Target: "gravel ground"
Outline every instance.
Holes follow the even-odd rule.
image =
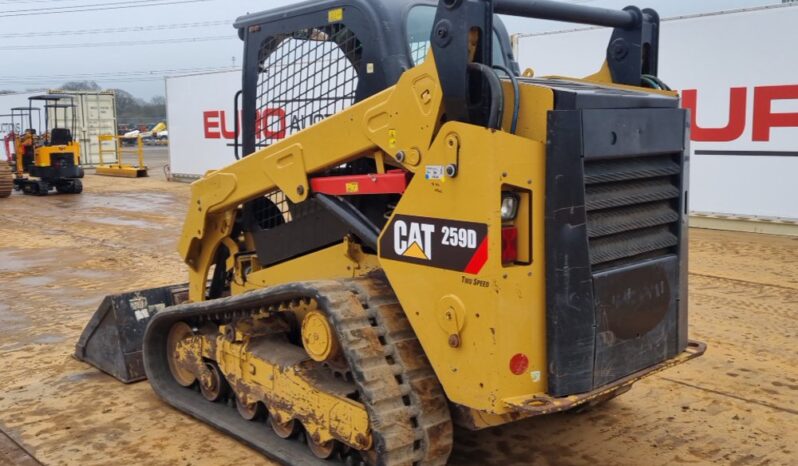
[[[79,334],[105,294],[185,281],[185,274],[175,249],[188,199],[188,185],[163,181],[164,149],[147,148],[152,178],[129,180],[86,175],[84,195],[37,198],[16,195],[0,202],[0,373],[0,431],[0,464],[35,464],[24,451],[45,465],[196,465],[270,464],[261,455],[161,403],[146,383],[124,385],[71,358]],[[668,465],[675,464],[795,465],[798,452],[798,238],[700,230],[692,230],[690,263],[691,337],[710,344],[706,356],[638,383],[628,394],[586,413],[552,415],[481,432],[459,432],[452,465]]]

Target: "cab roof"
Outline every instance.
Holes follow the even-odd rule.
[[[243,36],[242,29],[250,26],[262,24],[315,12],[340,8],[352,7],[357,8],[370,15],[377,25],[389,26],[397,22],[401,23],[405,13],[411,6],[420,5],[437,6],[438,2],[434,0],[308,0],[294,4],[242,16],[236,19],[233,26],[240,30],[239,35]]]
[[[40,95],[32,96],[27,99],[31,101],[37,100],[35,101],[57,101],[63,99],[70,99],[74,100],[74,96],[67,94],[44,94]]]

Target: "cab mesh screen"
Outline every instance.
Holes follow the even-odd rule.
[[[261,148],[271,145],[348,107],[354,103],[358,81],[358,74],[361,67],[362,45],[352,32],[343,25],[337,24],[297,31],[289,35],[273,37],[264,41],[259,52],[260,71],[257,90],[256,147]]]

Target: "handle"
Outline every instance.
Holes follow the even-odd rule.
[[[234,96],[234,144],[233,142],[234,150],[234,155],[236,160],[240,160],[239,147],[240,125],[240,120],[239,101],[242,95],[243,90],[238,90]]]
[[[500,14],[575,23],[617,28],[630,29],[636,27],[640,19],[633,11],[625,10],[616,10],[557,2],[546,0],[494,0],[494,12]]]

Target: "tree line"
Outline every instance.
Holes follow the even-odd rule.
[[[166,117],[166,99],[162,96],[156,96],[148,101],[134,96],[125,90],[119,89],[109,89],[114,91],[116,96],[117,120],[118,125],[122,127],[126,126],[134,128],[140,125],[145,125],[150,126],[160,121],[165,121]],[[93,81],[69,81],[58,88],[62,90],[81,91],[100,91],[104,89]],[[13,91],[0,90],[0,95],[5,94],[13,93]]]

